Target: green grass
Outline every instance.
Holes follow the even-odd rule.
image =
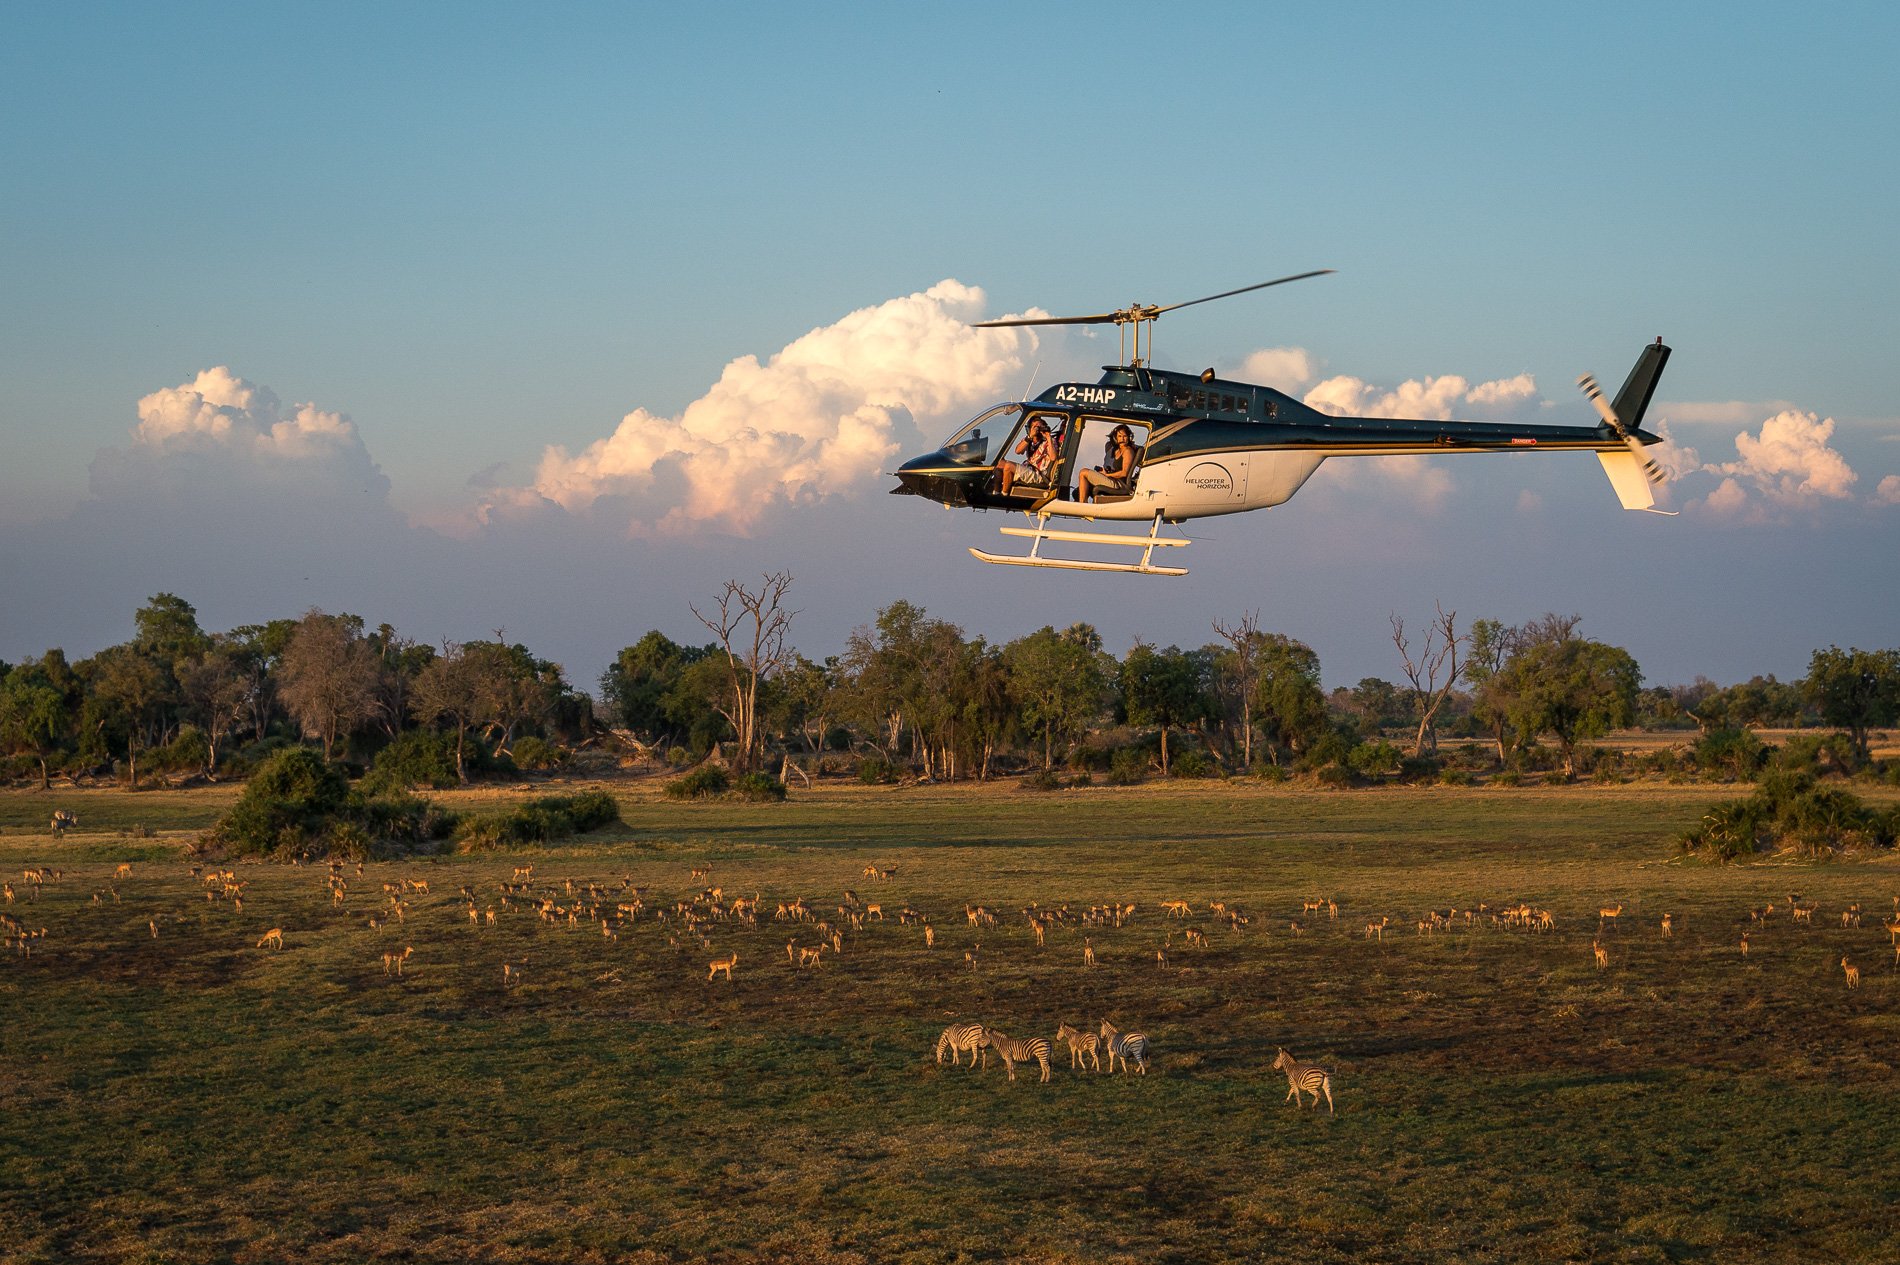
[[[224,791],[0,795],[0,867],[19,893],[9,912],[49,935],[0,964],[0,1260],[861,1260],[1720,1261],[1891,1259],[1900,1115],[1894,1072],[1900,988],[1879,920],[1900,888],[1889,859],[1726,868],[1671,862],[1668,838],[1714,798],[1707,788],[1421,789],[1334,794],[1198,784],[1052,794],[981,789],[830,788],[780,805],[684,804],[623,793],[621,824],[559,845],[368,867],[335,910],[319,868],[243,865],[244,910],[206,899],[178,847],[230,803]],[[496,889],[532,861],[536,888],[567,905],[566,881],[646,885],[656,907],[707,885],[832,908],[843,890],[929,912],[940,938],[928,953],[917,929],[875,923],[813,973],[788,968],[784,925],[719,926],[712,951],[741,954],[734,983],[704,981],[710,953],[649,913],[609,943],[592,923],[547,925]],[[1060,1050],[1053,1084],[934,1065],[930,1048],[950,1017],[976,1017],[1023,1037],[1110,1018],[1149,1035],[1156,1056],[1148,1077],[1072,1075]],[[1520,900],[1554,909],[1558,929],[1544,936],[1490,928],[1364,938],[1367,918]],[[1255,917],[1237,932],[1196,914],[1213,943],[1157,971],[1152,954],[1171,928],[1156,901],[1236,902]],[[1039,952],[1016,910],[1031,901],[1140,904],[1129,926],[1054,931]],[[1293,1109],[1271,1060],[1278,1045],[1333,1069],[1337,1116]],[[1792,891],[1822,904],[1814,928],[1774,921],[1739,955],[1747,909]],[[384,882],[428,878],[403,923],[369,928]],[[1608,971],[1592,967],[1596,908],[1621,902]],[[1303,896],[1337,896],[1342,917],[1290,934]],[[53,805],[76,810],[82,827],[58,843],[41,833]],[[466,883],[499,924],[471,929],[456,888]],[[961,917],[965,902],[987,903],[1004,923],[979,935]],[[34,899],[17,875],[31,864],[66,870]],[[505,805],[507,795],[462,791],[440,797],[457,809]],[[381,953],[414,945],[404,977],[383,975]],[[1870,912],[1863,929],[1842,930],[1837,911],[1856,900]],[[1843,990],[1841,955],[1862,965],[1864,988]],[[269,926],[285,928],[283,953],[252,947]],[[1664,910],[1682,922],[1671,941],[1656,932]],[[888,883],[861,878],[867,863],[895,869]],[[1082,969],[1084,933],[1104,965]]]

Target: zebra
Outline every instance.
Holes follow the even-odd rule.
[[[1039,1063],[1041,1072],[1040,1082],[1046,1083],[1051,1080],[1050,1044],[1048,1040],[1038,1037],[1022,1040],[1013,1039],[1002,1033],[992,1029],[985,1032],[989,1045],[997,1051],[1004,1062],[1009,1080],[1015,1080],[1015,1064],[1019,1062],[1026,1063],[1032,1059]]]
[[[1305,1106],[1302,1091],[1313,1094],[1313,1105],[1315,1109],[1323,1092],[1331,1115],[1334,1111],[1333,1102],[1330,1091],[1330,1074],[1319,1066],[1300,1063],[1281,1047],[1272,1066],[1285,1072],[1289,1082],[1289,1097],[1299,1106]]]
[[[1081,1031],[1063,1022],[1057,1029],[1054,1039],[1066,1042],[1071,1053],[1071,1064],[1072,1070],[1080,1067],[1084,1055],[1090,1060],[1095,1071],[1099,1073],[1101,1069],[1099,1054],[1100,1041],[1096,1034]]]
[[[955,1023],[945,1028],[940,1036],[935,1052],[936,1062],[940,1065],[947,1051],[955,1066],[960,1066],[960,1053],[967,1050],[972,1056],[972,1071],[977,1069],[979,1052],[982,1058],[982,1065],[986,1068],[989,1043],[989,1034],[982,1023]]]
[[[1146,1063],[1147,1038],[1139,1032],[1121,1033],[1107,1020],[1103,1020],[1100,1026],[1100,1039],[1108,1055],[1110,1073],[1114,1071],[1115,1063],[1119,1058],[1124,1074],[1128,1071],[1130,1058],[1141,1075],[1145,1075]]]

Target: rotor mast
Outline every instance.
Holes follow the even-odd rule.
[[[1163,313],[1294,281],[1333,273],[1333,269],[1321,269],[1288,276],[1193,300],[1164,306],[1136,303],[1109,313],[1071,317],[1021,318],[972,323],[978,328],[1050,325],[1112,323],[1121,329],[1120,353],[1128,367],[1139,368],[1150,363],[1153,355],[1153,324]],[[1129,332],[1125,327],[1133,325],[1133,359],[1127,359]],[[1148,354],[1144,357],[1142,349],[1142,328],[1148,326]]]

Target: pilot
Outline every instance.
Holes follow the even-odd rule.
[[[1079,502],[1089,503],[1098,491],[1112,493],[1132,493],[1137,455],[1130,429],[1125,425],[1117,425],[1110,437],[1108,451],[1103,466],[1081,472],[1079,479]]]
[[[1014,450],[1025,457],[1022,462],[999,458],[1001,496],[1010,496],[1016,483],[1046,487],[1050,482],[1057,456],[1057,443],[1043,417],[1031,417],[1023,437]]]

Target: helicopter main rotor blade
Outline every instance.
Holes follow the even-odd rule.
[[[1047,325],[1121,323],[1130,319],[1126,311],[1092,316],[1007,319],[984,322],[972,323],[971,327],[978,328]]]
[[[1322,269],[1293,275],[1206,297],[1153,309],[1150,315],[1157,316],[1162,313],[1290,282],[1333,273],[1334,269]]]

